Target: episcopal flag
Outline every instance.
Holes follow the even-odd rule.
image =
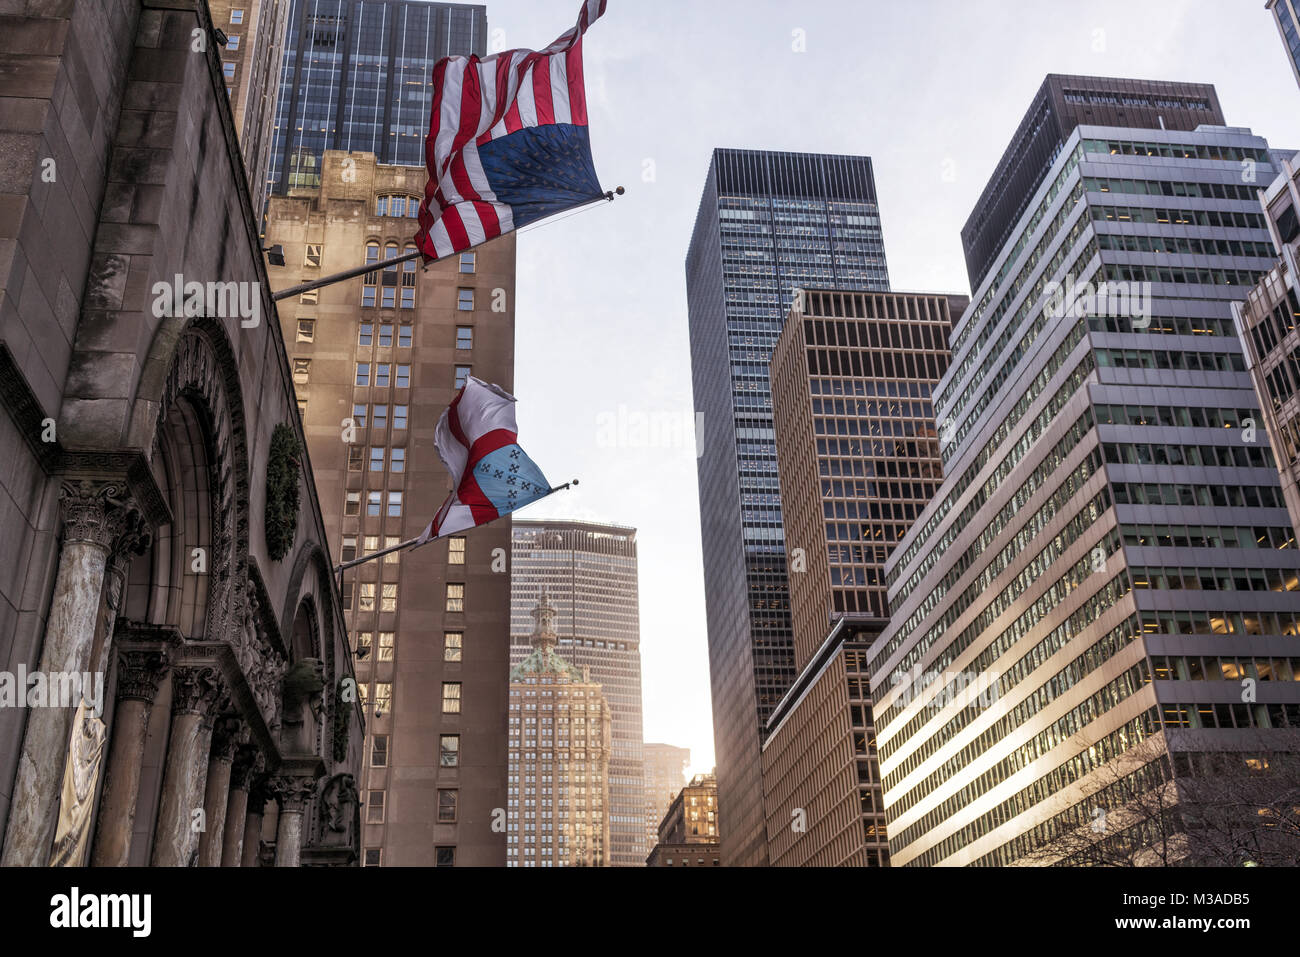
[[[513,395],[471,376],[437,423],[434,446],[456,486],[415,544],[420,545],[439,537],[481,525],[552,493],[546,477],[518,445]]]
[[[591,156],[582,63],[582,38],[588,26],[604,13],[606,0],[585,0],[576,25],[543,51],[516,49],[487,57],[455,56],[438,61],[433,72],[434,96],[425,152],[429,178],[420,208],[416,242],[426,262],[466,249],[540,219],[602,197]]]

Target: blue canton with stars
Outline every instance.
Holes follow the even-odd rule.
[[[551,487],[545,476],[516,443],[503,447],[487,455],[475,466],[474,477],[481,490],[501,515],[505,514],[539,499],[549,493]]]
[[[498,200],[512,207],[512,218],[516,228],[597,198],[603,194],[594,170],[587,127],[570,124],[552,124],[522,129],[478,147],[479,157],[488,181]]]

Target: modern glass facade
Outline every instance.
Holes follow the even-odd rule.
[[[1208,755],[1238,761],[1279,743],[1282,724],[1299,724],[1300,557],[1267,440],[1232,319],[1232,306],[1270,265],[1266,224],[1242,169],[1254,168],[1263,183],[1273,178],[1266,141],[1246,131],[1221,127],[1188,132],[1081,126],[1068,138],[954,330],[952,365],[935,393],[946,480],[887,564],[892,622],[870,650],[873,695],[893,865],[973,865],[1092,860],[1104,852],[1150,846],[1165,821],[1112,814],[1113,825],[1095,822],[1143,794],[1176,793]],[[1049,283],[1107,284],[1109,295],[1072,310]]]
[[[400,0],[293,0],[278,96],[269,177],[269,192],[283,194],[295,187],[319,188],[321,155],[325,149],[372,152],[383,164],[423,166],[424,148],[432,99],[432,70],[437,60],[450,55],[486,54],[487,19],[485,6]]]
[[[1273,13],[1298,82],[1300,84],[1300,8],[1297,7],[1296,0],[1269,0],[1269,8]]]
[[[766,859],[760,764],[761,729],[795,675],[768,365],[795,287],[884,290],[888,279],[871,163],[866,157],[719,149],[713,155],[686,262],[695,408],[700,424],[699,484],[723,862],[727,865],[763,864]]]
[[[531,651],[532,613],[544,591],[554,609],[559,655],[577,668],[587,667],[592,680],[600,684],[612,718],[608,813],[610,840],[607,861],[611,866],[643,866],[651,845],[647,843],[642,745],[643,741],[637,550],[635,528],[600,523],[517,519],[513,522],[511,568],[511,666],[517,666]]]

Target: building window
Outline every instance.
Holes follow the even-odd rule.
[[[382,472],[384,469],[384,448],[380,447],[371,447],[369,458],[369,471],[374,472]]]
[[[365,273],[363,281],[362,303],[363,307],[374,307],[376,303],[376,285],[378,281],[378,271]],[[377,242],[371,241],[366,244],[365,266],[377,265],[379,258],[379,246]]]
[[[393,661],[395,650],[395,632],[379,632],[379,639],[377,659],[380,661]]]
[[[404,472],[405,460],[405,448],[398,447],[391,450],[390,457],[390,468],[393,473],[399,473]]]
[[[398,564],[400,556],[400,551],[391,551],[383,557],[386,564]],[[393,547],[399,544],[399,539],[395,536],[385,536],[385,548]]]
[[[440,867],[454,867],[456,858],[456,848],[453,846],[438,846],[436,849],[436,861],[435,866]]]
[[[345,499],[345,516],[358,516],[360,512],[360,499],[361,493],[358,491],[347,491]]]
[[[456,348],[459,350],[468,350],[472,348],[473,342],[473,328],[469,326],[457,326],[456,331]]]
[[[384,253],[384,259],[387,261],[396,259],[398,255],[398,247],[396,243],[390,241],[385,244]],[[384,269],[385,272],[396,272],[398,267],[397,262],[388,262]]]
[[[389,741],[389,735],[374,735],[372,740],[371,763],[371,767],[379,768],[388,767]]]
[[[461,682],[443,682],[442,689],[442,713],[447,714],[457,714],[461,712]]]
[[[453,536],[448,539],[448,564],[461,565],[465,564],[466,537],[462,536]]]
[[[367,805],[366,822],[370,824],[384,824],[384,806],[385,792],[381,790],[369,790],[367,798]]]
[[[381,307],[387,309],[395,308],[395,287],[386,286],[382,288]]]
[[[394,430],[407,430],[408,406],[404,405],[394,405],[393,426]]]
[[[375,600],[376,584],[373,582],[364,582],[360,584],[359,599],[359,610],[365,612],[373,612],[375,607]]]
[[[368,347],[373,344],[373,338],[374,324],[362,322],[359,326],[358,345]]]
[[[458,789],[438,789],[438,823],[454,823],[457,819]]]
[[[473,274],[476,270],[476,252],[470,251],[460,253],[459,260],[459,272],[463,274]]]
[[[383,388],[388,387],[390,383],[390,363],[375,363],[374,386]]]
[[[382,511],[382,492],[378,491],[370,491],[367,497],[367,515],[373,517],[379,517]]]
[[[472,311],[474,307],[474,290],[471,288],[459,288],[458,295],[457,307],[459,311]]]
[[[232,62],[223,62],[223,73],[227,81],[234,81],[236,64]]]
[[[354,404],[353,411],[353,425],[357,428],[365,428],[367,420],[367,406],[364,404]]]
[[[415,309],[415,287],[403,286],[401,290],[400,308],[405,309]]]
[[[458,390],[464,387],[468,378],[471,373],[471,366],[459,365],[455,367],[455,376],[454,387]]]
[[[440,767],[459,767],[460,742],[460,735],[440,735]]]
[[[310,359],[295,358],[293,361],[293,380],[296,385],[300,385],[307,384],[309,380],[311,361]]]
[[[386,348],[391,348],[393,339],[393,327],[391,323],[384,323],[379,325],[379,333],[378,346]]]
[[[361,471],[363,463],[363,450],[361,446],[350,446],[348,450],[348,471]]]
[[[319,289],[311,289],[300,294],[300,303],[306,305],[314,305],[318,304],[319,298]],[[303,279],[304,282],[308,280]]]
[[[372,426],[376,429],[382,429],[386,428],[387,422],[387,412],[388,408],[387,404],[376,404],[373,408],[373,413]]]
[[[229,34],[227,40],[226,49],[232,51],[238,51],[240,44],[240,35]]]
[[[463,632],[444,632],[444,661],[449,662],[458,662],[462,660]]]
[[[322,258],[323,248],[323,244],[305,244],[304,265],[310,267],[320,267]]]
[[[413,325],[409,324],[403,324],[398,327],[398,346],[401,348],[410,348],[413,343]]]
[[[355,385],[360,386],[368,386],[370,383],[370,363],[357,363],[356,372]]]
[[[391,682],[377,682],[374,700],[374,710],[376,717],[391,713],[392,687]]]
[[[373,632],[360,632],[357,636],[355,650],[358,658],[363,658],[369,654],[372,648]]]
[[[381,611],[388,612],[392,612],[396,611],[398,588],[397,583],[386,583],[382,585],[381,600]]]
[[[363,866],[368,867],[377,867],[382,866],[382,848],[365,848],[364,855]]]
[[[235,24],[242,24],[244,21],[244,9],[232,9],[230,15],[230,23]]]
[[[297,402],[298,411],[301,419],[305,419],[308,403],[306,399],[299,399]]]
[[[464,612],[464,601],[465,585],[462,583],[446,583],[446,605],[445,610],[448,612]]]
[[[299,319],[297,322],[297,333],[296,338],[298,342],[310,343],[314,341],[314,333],[315,319]]]
[[[354,535],[344,535],[341,554],[341,561],[346,562],[355,558],[357,550],[357,537]]]
[[[400,517],[402,513],[402,491],[390,491],[388,494],[388,503],[387,514],[391,517]]]
[[[408,388],[410,385],[410,364],[396,364],[396,378],[395,385],[399,388]]]

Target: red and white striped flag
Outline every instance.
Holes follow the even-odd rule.
[[[435,91],[426,146],[426,164],[430,176],[420,208],[416,242],[426,261],[438,259],[603,196],[591,157],[582,58],[582,39],[588,27],[605,12],[606,0],[585,0],[576,25],[541,52],[519,49],[481,58],[472,55],[445,58],[437,63],[432,74]]]

